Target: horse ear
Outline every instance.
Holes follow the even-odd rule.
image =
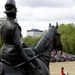
[[[49,23],[49,29],[51,27],[51,23]]]
[[[56,30],[58,27],[58,22],[56,22]]]

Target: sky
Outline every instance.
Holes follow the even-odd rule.
[[[17,16],[18,22],[22,29],[22,34],[24,38],[27,34],[27,30],[29,30],[33,28],[41,30],[43,30],[43,31],[48,29],[49,23],[53,24],[51,25],[56,25],[56,23],[57,21],[59,25],[60,24],[65,23],[63,24],[70,23],[75,23],[75,0],[15,0],[18,12],[17,11]],[[5,13],[3,13],[5,10],[4,6],[7,0],[1,0],[0,3],[0,17],[2,17],[6,16]]]

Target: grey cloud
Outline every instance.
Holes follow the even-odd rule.
[[[73,6],[75,3],[75,1],[73,0],[67,0],[69,1],[65,0],[16,0],[18,6],[19,5],[23,6],[36,7],[66,7]]]

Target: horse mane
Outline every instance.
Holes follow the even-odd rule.
[[[55,33],[55,29],[54,31],[55,27],[54,26],[50,26],[48,30],[43,36],[38,43],[35,48],[35,51],[37,54],[43,52],[43,51],[48,49],[50,46],[53,40],[54,35]]]

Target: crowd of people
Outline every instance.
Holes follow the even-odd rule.
[[[75,61],[75,55],[69,54],[64,52],[58,51],[53,50],[51,54],[52,59],[51,60],[52,62],[57,61],[58,62],[71,61]]]

